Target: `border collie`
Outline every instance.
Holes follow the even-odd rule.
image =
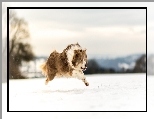
[[[77,78],[83,81],[86,86],[89,86],[89,83],[87,81],[85,76],[84,75],[83,71],[86,70],[87,66],[87,58],[86,49],[82,49],[82,47],[77,43],[75,44],[71,44],[66,47],[63,51],[62,53],[58,53],[56,50],[52,52],[46,62],[43,64],[41,66],[42,73],[46,76],[45,84],[47,85],[49,81],[53,80],[55,76],[56,77],[63,77],[63,76],[68,78],[70,77]]]

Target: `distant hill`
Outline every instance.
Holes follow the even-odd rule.
[[[100,66],[104,68],[111,68],[117,70],[115,71],[119,71],[123,69],[133,69],[135,65],[136,60],[144,54],[134,54],[132,55],[126,56],[114,58],[104,58],[96,59],[96,60],[99,65]]]

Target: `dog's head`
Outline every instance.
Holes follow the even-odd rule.
[[[74,68],[80,70],[84,70],[82,71],[86,70],[87,66],[87,58],[86,49],[82,49],[80,45],[77,43],[78,44],[73,44],[69,45],[66,49],[66,52],[69,64]]]
[[[79,50],[74,50],[74,55],[72,61],[73,66],[78,69],[80,70],[80,69],[84,71],[85,69],[86,71],[87,65],[87,59],[86,50],[78,49]]]

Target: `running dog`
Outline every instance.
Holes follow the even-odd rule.
[[[68,78],[70,77],[77,78],[83,81],[86,86],[89,86],[89,83],[87,81],[85,76],[84,75],[83,71],[86,70],[87,66],[87,58],[86,49],[82,49],[82,47],[77,43],[75,44],[71,44],[66,47],[63,51],[62,53],[58,53],[56,50],[52,52],[46,62],[43,64],[41,66],[42,73],[46,76],[46,79],[45,84],[47,85],[49,81],[53,80],[55,76],[56,77],[63,77],[63,76]]]

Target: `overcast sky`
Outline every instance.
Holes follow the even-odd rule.
[[[29,29],[31,36],[31,41],[34,51],[36,55],[50,55],[51,51],[55,49],[61,52],[68,44],[74,43],[78,42],[82,47],[87,48],[87,52],[89,57],[100,56],[117,56],[134,54],[139,53],[146,53],[146,10],[142,9],[120,9],[90,9],[50,9],[46,10],[40,9],[16,9],[17,15],[25,19],[28,23]],[[27,6],[20,3],[9,3],[10,6]],[[48,6],[53,3],[45,3],[44,6]],[[153,27],[150,27],[151,31],[154,30]],[[38,6],[35,4],[29,6]]]

